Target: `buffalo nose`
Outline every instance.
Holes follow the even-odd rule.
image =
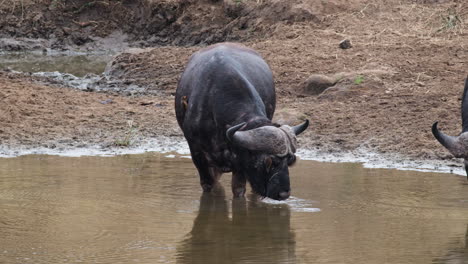
[[[288,192],[280,192],[279,194],[280,200],[284,200],[288,198],[289,198],[290,194],[289,190]]]

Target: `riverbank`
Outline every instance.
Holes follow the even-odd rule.
[[[111,12],[104,3],[79,9],[77,0],[76,7],[62,6],[75,21],[69,21],[54,30],[70,26],[72,31],[90,35],[91,40],[80,44],[69,42],[71,35],[50,35],[48,30],[60,21],[48,15],[59,13],[35,2],[34,7],[25,11],[21,22],[21,9],[1,9],[9,19],[0,21],[3,37],[19,41],[14,45],[2,46],[2,51],[18,49],[22,51],[46,48],[45,52],[71,50],[86,52],[116,48],[120,53],[107,66],[105,72],[81,88],[48,75],[20,74],[10,70],[0,72],[0,125],[1,155],[6,156],[34,153],[57,154],[78,151],[89,154],[126,153],[143,150],[157,150],[161,147],[174,152],[170,145],[183,141],[182,134],[176,123],[173,104],[177,81],[190,55],[207,44],[224,40],[238,41],[257,50],[270,65],[274,73],[278,98],[275,121],[293,124],[308,118],[311,122],[310,127],[298,140],[304,155],[326,157],[316,159],[366,162],[375,159],[393,164],[407,164],[414,161],[414,167],[425,164],[435,168],[439,167],[461,169],[462,163],[452,157],[433,137],[430,130],[433,122],[438,121],[441,130],[450,135],[457,135],[461,129],[460,99],[468,67],[467,4],[462,1],[413,2],[331,1],[326,4],[310,0],[285,6],[279,1],[265,2],[249,1],[234,11],[229,1],[190,3],[182,7],[178,1],[163,1],[156,13],[160,13],[172,4],[178,7],[171,24],[152,33],[136,30],[130,37],[131,25],[100,28],[77,24],[96,18],[96,12],[102,9]],[[318,94],[311,90],[307,78],[318,74],[332,80],[329,88]],[[35,16],[39,19],[35,26],[43,35],[29,35],[24,32]],[[208,10],[216,10],[216,18],[208,24],[204,19]],[[112,12],[132,8],[145,2],[137,1],[135,5],[115,7]],[[338,43],[345,39],[350,40],[351,47],[343,50]],[[156,42],[164,34],[178,31],[164,42]],[[37,39],[29,43],[35,48],[23,47],[24,38]],[[8,35],[4,28],[13,28],[14,23],[23,23]],[[200,27],[189,34],[189,23],[192,28]],[[147,39],[137,38],[147,33]],[[110,19],[111,13],[101,19]]]
[[[152,151],[185,156],[189,156],[189,149],[174,118],[172,96],[124,96],[118,93],[113,94],[93,92],[85,92],[50,83],[47,79],[11,72],[0,72],[0,82],[2,103],[0,107],[0,120],[2,120],[0,157],[12,157],[35,154],[70,156],[107,156],[142,153]],[[314,140],[319,129],[312,125],[309,131],[305,132],[299,139],[300,148],[297,155],[302,159],[330,162],[360,162],[366,167],[404,169],[463,174],[462,162],[456,159],[422,158],[407,153],[407,148],[399,152],[379,152],[366,146],[344,149],[336,146],[337,142],[327,143],[329,139],[319,142]],[[295,122],[303,117],[290,108],[278,109],[278,121]]]

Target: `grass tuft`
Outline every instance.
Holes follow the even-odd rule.
[[[438,32],[448,30],[455,30],[460,27],[461,27],[463,23],[459,14],[458,14],[453,10],[448,10],[448,14],[446,15],[441,16],[442,18],[442,26],[436,31]]]
[[[364,77],[360,75],[358,75],[354,80],[354,84],[358,85],[362,83],[363,83],[364,79]]]
[[[116,140],[115,139],[114,145],[120,147],[129,147],[133,142],[133,140],[136,136],[138,132],[138,127],[134,125],[133,120],[129,120],[127,121],[128,127],[124,133],[124,135],[123,137]]]

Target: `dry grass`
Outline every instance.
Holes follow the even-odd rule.
[[[394,6],[392,12],[380,13],[377,18],[376,24],[384,24],[388,26],[383,30],[405,37],[427,38],[448,38],[459,37],[466,34],[466,23],[468,16],[468,4],[464,3],[456,4],[450,3],[435,5],[427,5],[417,4],[402,3]],[[379,5],[374,4],[372,9],[367,5],[361,12],[353,14],[357,17],[361,17],[367,15],[371,16],[381,8]]]

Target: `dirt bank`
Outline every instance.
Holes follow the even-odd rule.
[[[242,41],[268,37],[279,24],[310,23],[320,27],[328,14],[341,10],[352,11],[354,7],[359,7],[362,0],[345,1],[341,0],[329,1],[307,1],[303,3],[299,1],[288,2],[280,1],[255,1],[251,0],[237,1],[232,0],[218,1],[168,0],[159,1],[153,0],[102,0],[98,1],[82,0],[67,1],[57,0],[5,0],[0,3],[0,37],[7,38],[15,37],[15,40],[0,41],[0,48],[14,50],[48,48],[61,49],[78,48],[82,47],[89,50],[96,49],[95,42],[102,42],[102,38],[121,35],[119,41],[128,41],[134,46],[175,45],[190,46],[200,44],[209,44],[224,41]]]
[[[411,3],[390,6],[366,4],[360,12],[335,13],[325,28],[317,28],[315,24],[301,23],[278,25],[273,36],[265,40],[247,41],[243,43],[258,50],[269,63],[275,75],[279,101],[277,119],[291,119],[297,122],[306,117],[311,119],[311,128],[306,134],[304,145],[310,148],[334,151],[365,148],[384,153],[401,153],[416,158],[443,159],[452,157],[433,139],[430,129],[433,122],[439,120],[444,131],[454,135],[459,134],[460,124],[459,106],[464,81],[468,73],[468,38],[463,24],[443,30],[443,16],[457,12],[466,14],[467,5],[452,3],[415,4]],[[111,76],[145,87],[149,90],[164,91],[167,95],[174,94],[178,76],[188,58],[198,48],[165,47],[149,50],[137,50],[119,55],[108,70]],[[323,74],[338,82],[318,96],[310,95],[304,89],[304,82],[311,74]],[[343,50],[338,45],[342,39],[350,39],[353,47]]]
[[[3,146],[13,147],[20,146],[58,148],[84,147],[92,145],[98,145],[104,147],[117,146],[126,147],[144,138],[152,137],[182,135],[176,128],[176,121],[171,118],[173,102],[170,98],[150,96],[133,98],[103,93],[84,92],[42,83],[37,78],[5,72],[0,72],[0,140]]]
[[[229,40],[237,40],[261,52],[274,71],[279,100],[276,118],[286,122],[297,122],[305,118],[311,119],[311,126],[301,139],[301,147],[328,152],[336,152],[366,149],[381,153],[398,153],[414,159],[451,159],[450,155],[433,138],[430,129],[433,121],[440,121],[440,129],[449,134],[457,135],[460,130],[459,104],[464,81],[468,73],[468,39],[466,25],[468,18],[468,5],[463,1],[350,1],[292,1],[287,5],[279,1],[240,1],[239,5],[229,1],[145,1],[151,7],[127,17],[113,16],[116,11],[129,15],[128,10],[142,10],[139,1],[101,1],[93,7],[83,7],[84,1],[76,1],[70,6],[58,5],[43,12],[38,26],[40,35],[27,35],[24,27],[16,27],[10,35],[51,39],[51,33],[62,43],[67,43],[75,31],[92,36],[103,36],[117,30],[131,35],[133,43],[142,46],[158,44],[172,44],[163,47],[132,50],[119,55],[107,69],[108,77],[125,85],[144,87],[145,92],[130,97],[120,94],[81,92],[37,83],[37,79],[6,73],[0,73],[0,124],[2,145],[44,145],[52,147],[61,142],[70,145],[96,143],[106,146],[123,145],[120,139],[130,132],[135,139],[162,135],[179,137],[181,134],[176,124],[173,108],[173,96],[178,78],[189,56],[200,47],[189,45]],[[312,95],[304,89],[304,82],[311,74],[322,74],[330,77],[336,84],[319,95]],[[72,21],[78,16],[81,22],[97,19],[91,15],[98,6],[107,12],[101,18],[105,26],[81,26]],[[64,27],[71,27],[70,35],[59,35],[58,19],[44,14],[54,14],[59,9],[72,18],[62,20]],[[339,43],[344,39],[349,39],[353,47],[341,50]],[[174,12],[161,17],[159,11],[168,9],[166,5],[174,6]],[[22,24],[33,23],[32,15],[24,12]],[[8,15],[19,19],[19,7]],[[6,25],[3,20],[0,27],[3,34]],[[172,21],[167,25],[155,18]],[[138,129],[129,129],[128,120]],[[130,22],[124,25],[117,23],[123,19]],[[154,25],[166,25],[160,29]]]

